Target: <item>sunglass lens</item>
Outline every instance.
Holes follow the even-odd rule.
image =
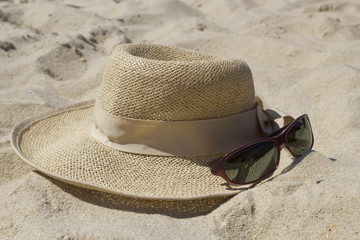
[[[273,172],[276,168],[278,160],[278,156],[277,143],[274,141],[267,141],[263,142],[259,142],[231,155],[227,160],[224,167],[226,175],[232,182],[241,184],[245,184],[253,182]]]
[[[307,150],[311,149],[313,142],[312,131],[310,123],[307,117],[304,116],[296,122],[294,126],[292,126],[287,135],[286,138],[289,150],[296,155],[300,156],[300,155],[304,154]]]

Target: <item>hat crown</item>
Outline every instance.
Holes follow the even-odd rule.
[[[195,51],[173,47],[147,44],[126,44],[116,48],[112,54],[106,68],[97,102],[104,110],[114,116],[129,118],[167,121],[208,119],[222,117],[246,111],[253,108],[256,103],[252,75],[249,67],[244,61],[237,59],[227,59]]]

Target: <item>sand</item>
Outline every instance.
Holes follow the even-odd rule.
[[[117,0],[104,2],[97,0],[51,1],[21,0],[7,1],[1,0],[0,5],[0,231],[1,239],[255,239],[360,239],[360,148],[357,142],[360,138],[360,4],[357,0],[332,1],[274,0],[237,1],[193,0]],[[25,118],[65,105],[95,98],[100,85],[107,58],[116,45],[130,42],[137,43],[146,42],[177,46],[245,60],[252,70],[257,94],[263,98],[268,106],[275,107],[296,117],[304,113],[309,115],[314,130],[315,142],[313,152],[295,161],[283,150],[280,168],[272,178],[231,198],[210,199],[187,202],[147,201],[116,196],[83,189],[51,179],[37,172],[21,161],[10,146],[9,134],[14,125]]]

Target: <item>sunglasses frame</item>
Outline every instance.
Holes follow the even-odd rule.
[[[306,118],[309,124],[311,132],[312,137],[312,141],[311,146],[309,149],[310,151],[312,149],[314,142],[314,138],[312,129],[308,115],[304,114],[298,118],[288,125],[281,128],[269,136],[249,143],[238,148],[228,153],[224,156],[211,162],[210,165],[212,174],[219,176],[225,179],[229,183],[236,185],[245,185],[252,184],[260,182],[269,177],[273,175],[273,174],[277,169],[279,165],[280,161],[280,152],[285,145],[286,148],[295,159],[301,156],[294,153],[291,150],[288,146],[287,138],[286,137],[291,128],[301,119]],[[263,142],[267,142],[270,141],[276,142],[277,147],[277,151],[278,157],[276,165],[274,169],[264,176],[256,180],[250,182],[244,183],[236,183],[230,180],[227,176],[225,172],[225,164],[227,159],[233,155],[253,145]]]

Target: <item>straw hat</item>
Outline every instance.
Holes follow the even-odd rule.
[[[212,175],[208,164],[238,146],[272,132],[275,125],[271,122],[273,118],[256,101],[251,71],[244,61],[237,59],[227,59],[181,48],[146,44],[128,44],[117,47],[112,54],[105,71],[100,91],[96,101],[89,101],[58,109],[31,118],[14,127],[11,138],[13,147],[23,160],[41,172],[53,178],[78,186],[131,197],[177,200],[232,195],[240,191],[225,184],[222,178]]]

